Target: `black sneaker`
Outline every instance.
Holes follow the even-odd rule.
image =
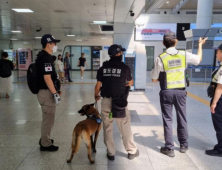
[[[186,152],[188,149],[188,147],[187,147],[182,144],[180,146],[180,152],[182,153],[186,153]]]
[[[169,149],[165,147],[161,147],[160,151],[161,153],[170,157],[175,157],[174,150]]]
[[[69,80],[69,82],[74,82],[71,80]]]
[[[205,153],[206,155],[213,156],[217,156],[222,157],[222,152],[218,150],[214,149],[210,150],[206,150]]]
[[[115,160],[115,156],[112,156],[108,155],[108,154],[107,152],[107,157],[110,161],[114,161]]]
[[[47,147],[40,146],[40,151],[46,151],[53,152],[58,150],[60,148],[58,146],[50,145],[51,146]]]
[[[54,141],[53,139],[49,139],[53,145]],[[39,144],[41,147],[41,139],[40,137]]]
[[[134,158],[139,156],[139,150],[137,150],[135,154],[128,154],[128,159],[130,160],[134,159]]]

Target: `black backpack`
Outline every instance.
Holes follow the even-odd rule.
[[[30,91],[34,94],[37,94],[39,92],[38,81],[37,76],[37,72],[36,63],[32,63],[31,65],[30,63],[27,73],[27,80]]]
[[[10,66],[9,67],[8,63],[4,62],[1,62],[0,69],[0,77],[5,78],[7,78],[11,76],[12,74]]]

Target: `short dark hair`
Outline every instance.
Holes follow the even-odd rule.
[[[47,44],[42,44],[42,48],[45,49]]]
[[[163,43],[166,47],[167,48],[174,47],[176,43],[176,39],[168,38],[164,38]]]
[[[85,53],[81,53],[81,55],[85,55]]]
[[[62,55],[60,54],[59,54],[58,57]]]
[[[3,52],[2,55],[3,58],[8,58],[8,53],[7,52]]]
[[[45,49],[48,43],[44,44],[42,44],[43,49]],[[52,44],[54,42],[49,42],[49,44]],[[56,46],[56,43],[55,44]]]

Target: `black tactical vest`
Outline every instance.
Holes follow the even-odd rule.
[[[103,63],[103,67],[102,74],[103,74],[102,81],[101,96],[104,97],[111,97],[113,98],[118,97],[122,97],[125,95],[126,91],[126,82],[127,78],[126,73],[126,68],[124,63],[122,62],[117,62],[107,61]]]

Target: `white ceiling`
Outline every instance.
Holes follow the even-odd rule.
[[[162,5],[157,6],[156,9],[172,9],[182,0],[146,0],[146,4],[148,4],[148,7],[155,6],[155,4],[158,4],[158,2],[162,2],[160,4]],[[183,5],[185,6],[182,6],[181,10],[196,10],[197,8],[198,0],[188,0],[188,2]],[[213,0],[213,6],[214,10],[221,9],[222,9],[222,0]],[[201,0],[198,1],[201,2]]]
[[[37,36],[41,36],[46,33],[51,33],[57,38],[70,40],[73,39],[77,39],[81,38],[86,39],[90,39],[97,36],[91,34],[93,31],[88,23],[95,21],[102,21],[113,22],[115,0],[0,0],[0,39],[6,39],[15,38],[23,40],[27,40],[32,39]],[[34,11],[34,13],[18,13],[11,10],[13,8],[28,8]],[[16,33],[11,34],[11,30],[21,30],[23,33]],[[66,37],[67,34],[75,34],[75,37]],[[40,33],[35,31],[40,28],[44,29]],[[105,35],[108,37],[112,37],[112,35]],[[105,37],[101,35],[99,36]]]
[[[70,40],[81,39],[85,40],[90,39],[95,39],[105,37],[112,38],[112,34],[104,34],[102,33],[98,34],[100,30],[96,27],[89,24],[96,20],[96,21],[100,21],[128,23],[133,23],[139,15],[141,11],[147,2],[149,8],[158,1],[162,1],[163,3],[154,9],[172,9],[180,0],[0,0],[0,40],[8,40],[11,38],[15,38],[21,40],[32,40],[36,37],[40,37],[46,33],[50,33],[59,39],[66,40]],[[190,1],[180,9],[196,9],[197,0],[188,0]],[[18,13],[12,10],[12,8],[28,8],[34,11],[34,13]],[[214,0],[214,9],[222,9],[222,0]],[[129,13],[132,9],[136,16],[131,17]],[[23,33],[11,33],[12,30],[19,30]],[[75,37],[67,37],[66,34],[75,34]],[[36,32],[38,28],[42,28],[42,32]]]

